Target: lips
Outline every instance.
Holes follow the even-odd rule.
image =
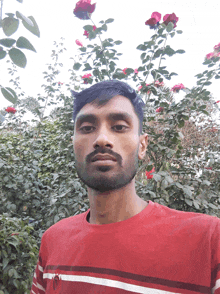
[[[117,160],[113,157],[109,155],[97,155],[93,157],[92,162],[99,160],[110,160],[115,161]]]

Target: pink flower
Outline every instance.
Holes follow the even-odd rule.
[[[76,44],[83,47],[83,44],[78,40],[74,41],[76,42]]]
[[[164,86],[164,83],[162,82],[156,81],[154,85],[156,86],[154,87],[158,87],[157,88],[161,86]]]
[[[12,112],[11,113],[15,114],[15,113],[17,110],[16,109],[12,107],[8,107],[8,108],[4,110],[7,111],[8,113]]]
[[[88,78],[89,80],[90,76],[93,76],[91,74],[87,74],[83,76],[82,75],[82,79],[84,79],[84,84],[88,84]]]
[[[214,50],[218,52],[220,51],[220,43],[214,46]]]
[[[140,91],[142,87],[143,86],[139,86],[138,91]],[[150,93],[150,89],[147,93],[148,95]],[[146,86],[149,86],[151,84],[146,84]]]
[[[160,107],[156,109],[156,113],[157,111],[158,113],[163,111],[165,109],[162,107]]]
[[[138,74],[138,70],[136,69],[134,70],[135,74]]]
[[[62,84],[64,83],[58,82],[59,87],[60,85],[64,85]]]
[[[153,177],[154,176],[150,174],[154,172],[155,172],[155,168],[153,167],[154,168],[150,171],[148,172],[147,170],[146,173],[147,179],[152,179]]]
[[[174,24],[174,28],[176,27],[176,23],[177,23],[179,18],[177,17],[176,17],[175,13],[171,13],[173,14],[166,14],[163,18],[164,24],[167,25],[168,25],[169,22],[172,22]]]
[[[89,36],[89,32],[85,30],[83,35],[87,36],[88,39]],[[97,30],[96,29],[96,26],[93,26],[93,31]]]
[[[175,93],[176,93],[180,92],[178,91],[185,88],[183,84],[178,84],[174,86],[171,90],[172,91]]]
[[[126,69],[128,68],[126,68],[122,70],[126,76]]]
[[[161,19],[161,14],[158,12],[153,12],[150,19],[148,19],[145,23],[145,25],[149,25],[150,27],[150,29],[155,29],[159,26],[159,22]]]
[[[76,3],[76,6],[73,12],[75,16],[79,18],[80,19],[86,20],[90,18],[91,14],[94,12],[96,3],[95,4],[91,4],[91,0],[81,0]]]
[[[213,51],[212,53],[207,54],[206,57],[208,59],[212,58],[214,55]]]

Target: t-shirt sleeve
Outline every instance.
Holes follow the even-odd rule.
[[[211,282],[212,294],[220,294],[220,219],[218,219],[216,223],[216,227],[213,234],[212,239],[212,265]]]
[[[46,286],[44,281],[43,280],[43,273],[44,269],[42,265],[41,250],[43,248],[40,248],[39,255],[37,263],[34,274],[33,279],[32,286],[30,294],[45,294],[46,292],[45,288]]]

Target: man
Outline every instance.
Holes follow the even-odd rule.
[[[38,263],[35,271],[31,293],[66,293],[179,293],[220,293],[220,220],[216,217],[195,213],[178,211],[150,201],[145,201],[136,194],[135,187],[135,177],[138,167],[138,160],[143,159],[146,153],[147,143],[147,134],[141,134],[143,117],[143,102],[133,89],[123,82],[112,80],[98,83],[80,93],[72,92],[75,97],[73,117],[75,121],[73,143],[77,172],[80,179],[87,185],[90,208],[87,212],[61,220],[46,231],[43,235],[39,255]]]

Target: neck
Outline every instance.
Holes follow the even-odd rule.
[[[107,192],[96,195],[92,195],[91,190],[88,194],[90,203],[90,217],[89,222],[92,224],[108,224],[122,221],[132,217],[137,214],[141,212],[148,204],[147,202],[142,199],[136,193],[131,193],[131,190],[127,193],[122,193],[126,191],[122,191],[118,192]]]

